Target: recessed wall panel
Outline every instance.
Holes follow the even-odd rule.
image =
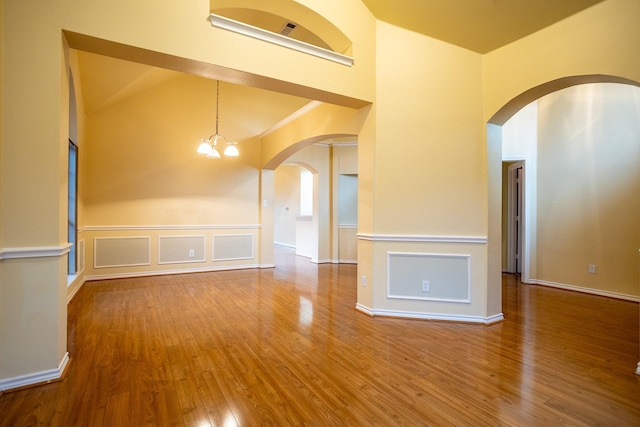
[[[388,253],[388,298],[410,299],[470,303],[470,264],[471,256],[466,254],[439,254],[417,253]]]
[[[127,266],[150,265],[150,239],[147,235],[143,237],[129,237],[107,238],[95,238],[94,243],[94,268],[120,267]]]
[[[251,234],[245,234],[241,235],[213,235],[213,261],[248,259],[254,258],[254,236]]]
[[[190,235],[188,236],[158,236],[158,264],[186,263],[195,262],[205,262],[205,235]]]

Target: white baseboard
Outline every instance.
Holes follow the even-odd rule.
[[[369,308],[359,303],[357,303],[355,307],[356,309],[357,310],[372,317],[374,316],[374,315],[373,311]]]
[[[53,369],[16,377],[0,380],[0,391],[4,391],[16,389],[34,385],[48,383],[57,380],[61,378],[69,362],[69,354],[65,353],[57,369]]]
[[[78,284],[75,285],[75,287],[71,293],[67,295],[67,304],[69,304],[84,284],[86,279],[83,275]],[[76,281],[72,282],[75,283],[75,282]]]
[[[571,285],[547,281],[533,279],[528,283],[538,285],[545,286],[567,290],[584,293],[606,297],[617,299],[625,300],[635,302],[640,302],[640,296],[631,295],[602,290]]]
[[[294,245],[289,244],[280,242],[274,242],[275,247],[276,246],[279,246],[288,248],[292,249],[296,249],[296,246]]]
[[[91,281],[113,279],[156,276],[182,274],[210,272],[233,270],[265,268],[272,268],[272,265],[266,265],[248,264],[246,265],[227,266],[217,267],[210,267],[191,269],[160,270],[123,273],[118,273],[98,275],[89,275],[85,276],[85,281]]]
[[[434,320],[469,323],[479,323],[487,325],[493,324],[504,320],[504,317],[502,313],[488,317],[446,314],[432,313],[414,312],[391,310],[385,310],[371,309],[360,304],[356,304],[356,309],[372,317],[376,316],[402,318],[429,320]]]

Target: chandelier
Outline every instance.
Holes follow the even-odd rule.
[[[223,154],[228,157],[235,157],[239,155],[239,152],[236,146],[238,142],[231,142],[219,133],[219,114],[218,110],[219,106],[219,79],[216,82],[216,110],[215,133],[206,139],[200,137],[200,143],[197,149],[197,152],[205,155],[209,158],[217,159],[221,158],[220,153],[216,147],[218,147],[218,143],[222,144],[224,148]]]

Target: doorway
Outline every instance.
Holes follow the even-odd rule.
[[[507,242],[507,254],[506,272],[520,275],[523,270],[522,266],[524,261],[523,227],[525,218],[524,209],[525,174],[524,171],[525,165],[524,161],[507,162],[507,192],[506,196],[507,212],[507,230],[506,234]]]

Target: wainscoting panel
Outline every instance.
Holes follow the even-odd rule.
[[[197,262],[205,262],[205,235],[179,235],[177,236],[158,236],[158,264],[188,263]]]
[[[399,252],[388,252],[388,261],[387,298],[467,303],[471,303],[471,270],[470,265],[471,255],[465,254],[403,253]]]
[[[95,238],[94,243],[94,268],[101,268],[150,265],[150,239],[147,235],[143,237],[133,237]]]
[[[213,235],[213,261],[239,260],[244,259],[250,259],[254,258],[254,236],[251,234],[238,234],[236,235]]]

